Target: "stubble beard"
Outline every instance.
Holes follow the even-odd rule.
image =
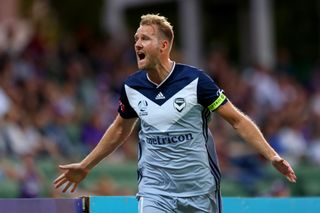
[[[150,59],[145,58],[145,61],[143,65],[139,65],[138,63],[138,68],[141,70],[147,70],[145,71],[154,70],[156,67],[156,63],[153,61],[148,60]]]

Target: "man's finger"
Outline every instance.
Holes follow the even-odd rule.
[[[291,176],[287,176],[287,179],[291,182],[295,183],[296,182],[296,178],[295,177],[290,175]]]
[[[72,182],[68,182],[66,186],[64,188],[62,192],[63,192],[63,193],[67,191],[72,184]]]
[[[59,168],[64,170],[69,169],[73,167],[73,164],[68,164],[66,165],[59,165]]]
[[[296,182],[297,177],[296,176],[294,172],[292,174],[291,172],[291,177],[294,183],[295,182]]]
[[[64,178],[65,178],[65,174],[64,173],[62,174],[54,180],[54,184],[58,182]]]
[[[71,188],[71,193],[73,193],[76,189],[78,185],[78,183],[74,183],[72,190]]]
[[[61,179],[59,182],[55,183],[55,188],[58,188],[62,185],[67,182],[67,179]]]

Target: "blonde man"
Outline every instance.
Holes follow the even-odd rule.
[[[54,182],[57,188],[65,184],[64,192],[70,188],[73,193],[79,182],[86,177],[87,173],[104,158],[110,154],[129,136],[135,123],[140,119],[141,129],[139,133],[138,156],[138,187],[139,212],[150,213],[190,212],[199,213],[221,212],[220,181],[221,176],[215,151],[213,139],[208,129],[208,123],[212,112],[217,113],[234,127],[241,137],[272,163],[272,165],[290,181],[295,183],[296,177],[289,163],[279,156],[269,145],[255,124],[232,104],[220,88],[205,73],[194,67],[174,62],[170,58],[170,53],[173,43],[174,35],[172,27],[165,17],[153,14],[142,15],[140,25],[135,34],[135,49],[139,71],[130,76],[123,84],[120,99],[118,114],[113,123],[107,130],[99,143],[91,153],[79,163],[60,166],[64,171]]]

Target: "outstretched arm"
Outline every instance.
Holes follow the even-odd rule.
[[[89,171],[103,159],[110,154],[119,147],[131,133],[137,119],[123,119],[119,114],[114,121],[107,130],[95,148],[79,163],[70,164],[66,165],[60,165],[59,168],[65,171],[54,181],[55,188],[58,188],[65,184],[66,184],[63,190],[65,193],[72,185],[71,192],[74,192],[78,185],[87,175]]]
[[[291,182],[296,182],[296,176],[293,170],[288,162],[279,156],[277,152],[270,146],[255,123],[247,116],[239,110],[229,101],[217,109],[216,112],[227,121],[228,121],[244,140],[252,146],[268,160],[269,160],[276,169],[285,176]]]

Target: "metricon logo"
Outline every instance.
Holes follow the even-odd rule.
[[[175,99],[173,104],[175,109],[179,112],[180,112],[186,107],[186,103],[184,98],[177,98]]]
[[[146,142],[152,145],[160,145],[171,144],[180,143],[193,140],[194,138],[192,134],[191,133],[187,133],[185,134],[179,135],[175,135],[164,137],[159,136],[151,137],[146,137],[145,143]]]

